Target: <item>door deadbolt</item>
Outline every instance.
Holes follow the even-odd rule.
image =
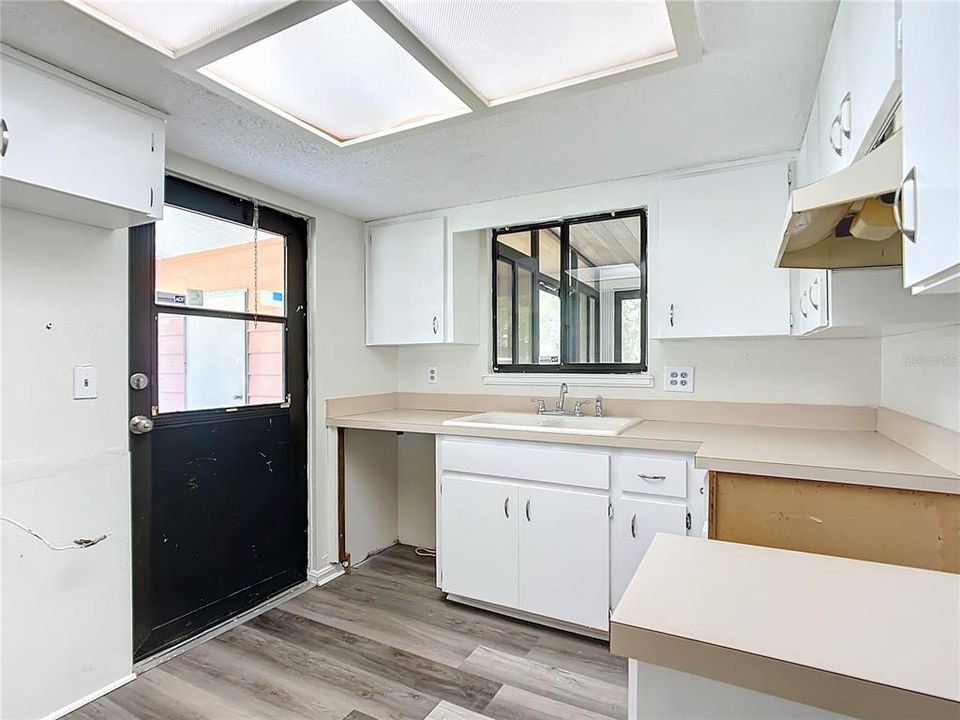
[[[142,415],[136,415],[130,419],[129,426],[130,432],[137,435],[148,433],[152,431],[154,424],[150,418]]]
[[[145,373],[138,372],[131,375],[129,381],[130,386],[135,390],[144,390],[149,384],[149,379]]]

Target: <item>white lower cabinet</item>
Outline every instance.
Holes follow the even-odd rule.
[[[655,535],[659,532],[682,535],[686,535],[687,509],[685,504],[640,498],[620,498],[614,502],[613,521],[611,531],[611,561],[610,592],[611,606],[616,606],[630,582]]]
[[[444,477],[442,481],[441,512],[444,522],[442,566],[442,585],[445,591],[482,601],[516,608],[519,599],[518,552],[518,486],[500,481]]]
[[[704,473],[693,468],[692,456],[663,452],[642,452],[536,442],[440,437],[438,441],[438,549],[439,587],[450,595],[577,627],[607,631],[610,611],[622,595],[656,532],[687,534],[689,527],[703,527]]]
[[[607,576],[609,560],[608,525],[608,496],[563,488],[522,487],[519,491],[520,498],[519,537],[519,610],[593,628],[606,629],[609,609]]]

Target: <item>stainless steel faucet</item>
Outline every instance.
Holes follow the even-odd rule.
[[[565,382],[560,384],[559,394],[556,405],[556,411],[562,415],[565,411],[565,399],[568,391],[568,387]]]
[[[558,416],[571,416],[582,417],[583,413],[583,407],[591,402],[590,400],[577,400],[572,411],[565,410],[565,401],[568,391],[568,387],[566,383],[561,383],[558,398],[555,405],[555,409],[551,410],[547,410],[545,400],[538,398],[531,398],[532,401],[537,403],[537,414],[541,415]],[[599,413],[602,414],[602,407]]]

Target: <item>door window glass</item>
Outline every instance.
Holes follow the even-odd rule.
[[[284,237],[260,230],[254,243],[254,228],[169,205],[164,208],[164,219],[156,224],[155,267],[156,304],[216,309],[217,293],[241,289],[245,290],[245,305],[235,310],[262,315],[285,316],[285,242]]]

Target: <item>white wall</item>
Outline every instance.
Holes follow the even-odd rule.
[[[947,428],[960,433],[960,324],[928,331],[884,338],[882,342],[882,404],[886,407]]]
[[[3,208],[0,214],[0,264],[2,268],[2,430],[0,434],[2,485],[0,512],[36,530],[55,544],[68,546],[74,538],[111,534],[103,543],[85,550],[55,552],[7,523],[2,523],[2,572],[0,576],[2,697],[0,715],[11,720],[41,718],[128,675],[132,669],[129,463],[127,449],[127,240],[125,231],[112,232]],[[72,401],[72,367],[87,362],[98,367],[99,397],[93,400]]]

